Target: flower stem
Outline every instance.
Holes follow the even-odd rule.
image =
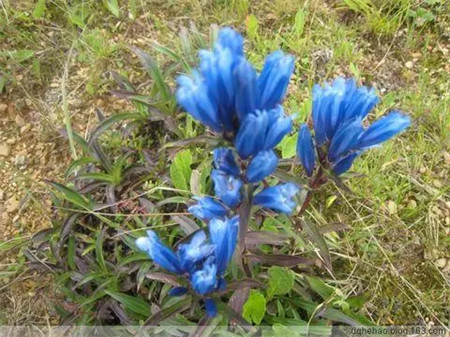
[[[253,193],[253,188],[251,184],[247,184],[244,189],[243,194],[243,200],[239,208],[239,224],[238,245],[237,254],[238,260],[241,264],[241,267],[248,278],[251,276],[251,273],[248,265],[244,257],[245,251],[246,250],[245,243],[245,237],[248,230],[248,223],[250,218],[252,205]]]

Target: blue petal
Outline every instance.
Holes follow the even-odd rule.
[[[219,276],[222,276],[225,271],[230,260],[235,250],[238,232],[239,220],[238,216],[236,216],[231,219],[222,220],[218,219],[214,219],[210,221],[208,225],[209,229],[211,243],[215,246],[215,260],[217,267],[217,272]]]
[[[208,298],[206,299],[205,300],[205,309],[209,317],[215,317],[217,314],[217,308],[216,304],[213,299]]]
[[[185,287],[173,287],[169,292],[169,296],[181,296],[185,295],[188,291],[189,290]]]
[[[292,212],[296,205],[295,201],[293,199],[294,195],[298,193],[299,189],[295,184],[291,183],[287,183],[271,187],[266,188],[255,196],[253,201],[256,205],[260,205],[264,207],[269,208],[276,211],[288,214]]]
[[[364,131],[359,118],[356,118],[355,120],[347,124],[343,124],[337,131],[331,141],[328,154],[330,161],[334,162],[340,157],[345,155],[349,151],[353,149],[358,144],[360,136]]]
[[[267,128],[268,128],[269,118],[268,114],[264,111],[260,111],[256,110],[255,113],[248,114],[244,121],[241,124],[237,135],[235,139],[235,145],[240,156],[240,157],[245,159],[252,155],[256,154],[263,149],[266,138]]]
[[[410,126],[411,122],[410,118],[408,116],[404,115],[397,111],[394,111],[388,115],[379,119],[370,125],[368,129],[361,135],[360,140],[358,146],[363,149],[372,147],[377,145],[391,138],[397,134],[403,131]]]
[[[226,173],[237,176],[241,173],[237,165],[234,157],[233,152],[230,148],[216,148],[213,153],[214,159],[215,168]]]
[[[311,134],[309,129],[307,125],[303,124],[300,129],[298,137],[297,146],[297,154],[300,159],[303,166],[308,176],[312,176],[315,166],[315,150]]]
[[[315,138],[317,145],[322,146],[326,141],[326,119],[327,109],[330,99],[330,95],[326,96],[325,91],[321,86],[316,84],[313,88],[313,95],[312,110],[313,122],[314,126]]]
[[[269,120],[267,124],[267,130],[265,136],[264,145],[263,150],[269,150],[275,148],[283,138],[286,135],[292,131],[292,126],[293,122],[291,117],[285,115],[282,106],[278,106],[271,110],[266,112]]]
[[[178,274],[182,274],[183,270],[180,262],[177,256],[173,251],[163,244],[161,242],[157,235],[154,231],[148,230],[147,233],[148,237],[141,237],[136,240],[136,244],[139,249],[147,253],[154,262],[158,264],[165,269],[171,272]]]
[[[211,264],[205,263],[203,268],[193,273],[191,277],[191,284],[193,288],[199,295],[203,295],[216,289],[217,281],[217,268],[215,264]]]
[[[229,27],[225,27],[220,29],[215,45],[215,50],[220,49],[228,49],[234,54],[239,55],[243,55],[243,37],[233,29]]]
[[[177,102],[194,118],[198,120],[205,125],[217,132],[222,132],[222,127],[219,119],[219,115],[217,103],[214,98],[209,96],[208,89],[202,79],[198,74],[193,74],[195,75],[194,79],[183,75],[179,77],[177,81],[179,86],[176,93]]]
[[[247,115],[252,112],[257,108],[259,93],[257,83],[257,74],[255,70],[251,64],[246,60],[242,58],[239,63],[236,67],[236,108],[238,116],[241,121],[244,120]]]
[[[235,207],[241,200],[241,194],[240,190],[243,184],[241,180],[233,176],[229,175],[224,172],[217,170],[213,170],[211,174],[214,184],[214,188],[216,196],[221,199],[224,203],[230,207]]]
[[[227,208],[219,202],[214,199],[210,197],[204,197],[202,198],[198,197],[194,197],[195,200],[197,200],[197,204],[193,205],[188,208],[188,211],[196,216],[202,220],[209,220],[213,218],[219,217],[225,217],[228,212]]]
[[[258,182],[262,180],[266,177],[271,174],[276,170],[278,163],[278,158],[272,149],[268,151],[262,151],[258,153],[255,157],[253,157],[249,165],[248,164],[246,175],[249,182],[254,183]]]
[[[360,151],[349,154],[345,157],[344,157],[335,163],[332,169],[333,171],[336,175],[340,175],[344,173],[350,169],[354,161],[361,153]]]
[[[294,69],[294,58],[289,55],[284,56],[283,52],[278,50],[270,54],[266,59],[261,73],[258,79],[258,85],[261,93],[259,109],[271,109],[281,102],[286,92],[289,81]]]
[[[196,264],[201,261],[205,260],[209,257],[214,253],[214,246],[209,244],[205,244],[206,236],[203,230],[196,233],[188,244],[180,244],[178,248],[178,255],[181,262],[182,268],[187,272],[192,272]]]

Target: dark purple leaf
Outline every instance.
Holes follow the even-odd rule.
[[[188,297],[182,300],[181,300],[175,304],[170,307],[163,309],[155,314],[145,321],[144,327],[145,326],[155,326],[162,321],[176,314],[177,313],[187,310],[191,305],[191,301],[192,301],[191,297]]]
[[[181,286],[181,284],[176,276],[168,274],[161,272],[150,272],[145,275],[147,279],[153,280],[172,285],[172,286],[177,287]]]
[[[287,235],[273,232],[265,231],[254,231],[252,232],[247,232],[245,235],[245,241],[246,245],[271,244],[272,245],[284,245],[289,238]]]
[[[233,291],[245,288],[262,288],[266,285],[256,280],[249,278],[243,278],[243,279],[235,281],[230,282],[227,286],[227,291]]]
[[[171,216],[172,220],[173,220],[178,223],[186,235],[189,235],[195,232],[200,229],[196,222],[186,216],[182,215],[173,215],[175,216]]]
[[[250,292],[250,288],[246,287],[248,288],[243,288],[235,291],[231,297],[228,304],[230,308],[234,310],[235,312],[241,316],[242,316],[243,306],[244,304],[247,300]]]
[[[273,254],[273,255],[259,253],[257,254],[249,254],[245,256],[249,259],[254,262],[258,262],[269,265],[274,265],[278,266],[291,267],[298,265],[314,265],[316,261],[311,259],[306,258],[302,256],[296,255]]]

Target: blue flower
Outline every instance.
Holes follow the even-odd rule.
[[[249,182],[254,183],[258,182],[262,180],[266,177],[271,174],[276,170],[278,163],[278,158],[272,149],[268,151],[260,151],[257,155],[253,157],[249,165],[248,164],[246,175]]]
[[[327,84],[323,87],[315,85],[313,89],[313,104],[312,111],[314,126],[316,143],[321,146],[328,140],[330,141],[341,124],[345,123],[356,118],[364,119],[367,115],[379,101],[373,88],[369,90],[368,88],[363,86],[357,87],[354,79],[348,80],[338,76],[331,85]]]
[[[188,211],[193,214],[199,218],[203,220],[210,220],[214,218],[218,218],[225,217],[228,212],[227,208],[223,204],[216,200],[210,197],[194,197],[195,200],[197,200],[197,204],[193,205],[188,208]]]
[[[298,137],[297,146],[297,154],[300,159],[303,166],[308,176],[312,176],[315,166],[315,150],[311,134],[309,129],[307,125],[303,124],[300,129]]]
[[[260,92],[260,108],[269,109],[273,108],[281,102],[286,92],[289,81],[294,69],[294,58],[289,55],[284,55],[282,51],[278,50],[270,54],[266,59],[261,73],[258,79],[258,85]]]
[[[139,249],[147,253],[155,263],[159,264],[160,266],[169,271],[178,274],[182,274],[183,272],[180,261],[177,255],[169,248],[163,244],[161,242],[157,235],[154,231],[148,230],[147,233],[147,237],[141,237],[136,240],[136,244]]]
[[[225,273],[227,266],[231,259],[235,250],[238,232],[239,221],[239,217],[236,216],[231,219],[219,220],[221,219],[214,219],[209,222],[209,230],[211,243],[214,245],[215,263],[217,267],[217,273],[220,277]]]
[[[255,195],[253,200],[256,205],[260,205],[264,207],[272,209],[272,210],[288,214],[292,212],[296,205],[295,200],[294,202],[293,197],[298,193],[299,189],[295,184],[291,183],[286,183],[275,186],[267,188]]]
[[[231,175],[238,176],[240,171],[237,165],[234,157],[233,152],[230,148],[216,148],[213,153],[214,159],[215,168]]]
[[[222,132],[222,123],[219,118],[218,107],[217,102],[214,97],[208,96],[208,89],[204,80],[198,73],[195,73],[193,78],[183,75],[178,78],[178,89],[176,93],[177,102],[196,119],[216,132]]]
[[[269,110],[273,109],[282,102],[294,68],[294,58],[279,51],[274,52],[267,57],[260,75],[256,71],[244,56],[243,49],[243,40],[242,36],[230,28],[223,28],[219,32],[214,48],[210,51],[203,50],[199,52],[200,60],[200,66],[194,73],[193,78],[182,75],[178,80],[178,87],[176,95],[178,103],[192,116],[216,132],[225,131],[235,133],[246,116],[256,110]]]
[[[217,281],[217,268],[215,264],[206,262],[203,266],[203,268],[193,273],[191,279],[191,283],[193,288],[198,294],[203,295],[216,289]]]
[[[411,122],[410,118],[402,114],[397,111],[394,111],[388,115],[379,119],[370,125],[364,132],[361,136],[359,140],[358,147],[363,149],[372,147],[377,145],[391,138],[397,134],[403,131],[410,126]]]
[[[217,307],[215,301],[212,299],[208,298],[206,299],[205,300],[205,309],[209,317],[215,317],[217,314]]]
[[[272,150],[282,139],[282,138],[292,130],[292,118],[285,115],[281,106],[277,106],[276,108],[268,111],[264,110],[257,110],[253,113],[248,114],[246,118],[241,125],[235,140],[235,145],[240,156],[245,159],[252,155],[256,155],[258,152],[266,150]]]
[[[362,152],[387,140],[406,129],[411,123],[410,118],[396,111],[376,121],[366,129],[363,126],[363,120],[379,101],[374,90],[363,86],[358,87],[353,79],[347,80],[339,76],[331,85],[327,84],[323,87],[315,85],[313,89],[313,104],[312,111],[314,128],[315,145],[326,150],[328,161],[333,172],[339,175],[349,170],[353,162]],[[303,125],[299,138],[298,154],[309,177],[315,164],[312,154],[312,142],[308,138],[308,132]]]
[[[196,233],[188,244],[180,244],[178,250],[178,254],[180,261],[182,267],[185,272],[192,273],[195,269],[196,264],[206,259],[212,255],[214,250],[214,246],[210,244],[205,244],[206,236],[203,230]]]
[[[235,207],[241,200],[241,194],[240,190],[243,184],[241,180],[231,175],[229,175],[222,171],[217,170],[213,170],[211,174],[214,184],[214,188],[216,196],[221,199],[224,203],[230,207]]]
[[[174,287],[169,291],[169,295],[172,296],[181,296],[185,295],[188,291],[189,290],[185,287]]]

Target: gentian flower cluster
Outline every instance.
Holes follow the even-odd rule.
[[[379,101],[374,89],[369,89],[364,86],[358,87],[353,79],[347,80],[339,76],[331,85],[326,83],[324,87],[315,84],[313,91],[313,97],[312,116],[314,128],[314,141],[307,124],[302,125],[300,129],[297,146],[297,153],[308,176],[312,176],[316,166],[316,157],[325,167],[329,166],[336,175],[340,175],[348,171],[356,158],[365,151],[380,144],[406,129],[411,123],[410,118],[397,111],[394,111],[371,124],[368,128],[364,128],[363,120]]]
[[[214,131],[222,134],[232,142],[233,148],[219,148],[214,150],[214,169],[211,176],[214,183],[215,194],[221,201],[215,200],[209,197],[197,198],[198,204],[190,208],[191,213],[207,221],[215,215],[221,217],[228,213],[238,206],[242,199],[241,190],[244,184],[255,184],[260,182],[276,170],[278,163],[278,157],[273,150],[287,133],[292,131],[292,117],[286,116],[280,104],[284,97],[289,81],[294,69],[294,58],[278,50],[267,56],[260,75],[244,56],[242,36],[229,28],[220,29],[213,51],[200,51],[200,68],[194,71],[193,77],[181,75],[178,80],[177,100],[182,107],[195,118]],[[292,198],[298,191],[298,187],[289,183],[265,189],[255,196],[254,203],[280,212],[291,213],[295,205]]]
[[[149,230],[146,237],[141,237],[136,240],[137,247],[142,251],[146,252],[155,263],[170,272],[187,278],[191,287],[198,295],[203,296],[215,290],[220,290],[224,289],[226,284],[223,277],[228,264],[234,252],[236,244],[238,229],[238,217],[234,217],[230,219],[214,219],[209,222],[209,244],[204,230],[196,232],[189,243],[179,245],[176,252],[164,245],[154,231]],[[214,316],[217,310],[214,302],[211,298],[205,297],[205,306],[209,315]],[[185,294],[189,291],[187,287],[176,287],[171,289],[169,294],[173,296],[180,296]]]
[[[242,36],[230,28],[220,29],[214,50],[203,50],[199,52],[200,64],[191,76],[183,75],[178,78],[177,101],[192,117],[223,138],[229,144],[213,150],[214,168],[211,174],[215,196],[194,196],[195,203],[189,207],[189,212],[208,224],[209,240],[203,229],[196,233],[189,243],[180,244],[175,252],[165,246],[153,231],[148,231],[146,236],[135,240],[139,249],[146,252],[156,264],[170,272],[187,279],[188,285],[171,289],[170,295],[183,295],[191,290],[204,299],[207,313],[212,317],[217,311],[212,292],[225,289],[225,272],[237,245],[241,255],[245,250],[245,234],[247,230],[251,206],[256,205],[290,215],[296,207],[295,197],[300,187],[293,183],[280,183],[271,187],[267,178],[274,173],[278,165],[278,157],[274,149],[286,135],[292,131],[293,119],[286,115],[281,105],[294,68],[294,58],[277,50],[266,58],[262,69],[259,74],[245,57]],[[314,138],[306,124],[302,125],[298,137],[297,152],[308,177],[313,176],[318,161],[322,167],[331,169],[337,176],[348,170],[357,156],[366,150],[390,138],[410,125],[409,118],[395,111],[364,129],[362,122],[378,101],[373,89],[357,87],[355,81],[338,78],[331,85],[314,86],[312,114],[314,127]],[[309,201],[304,201],[302,211]]]

